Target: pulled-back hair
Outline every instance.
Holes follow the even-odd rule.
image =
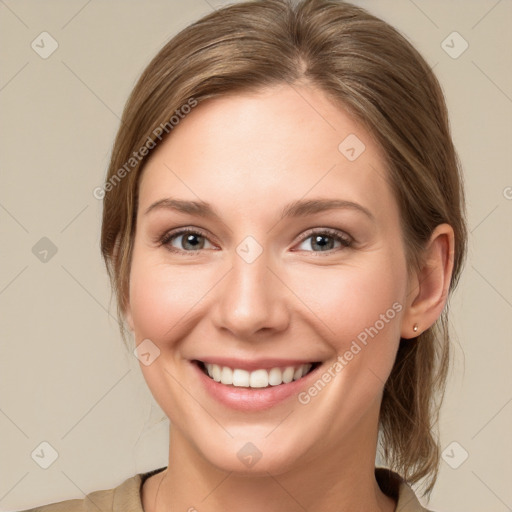
[[[124,316],[128,300],[130,266],[135,230],[138,190],[141,172],[151,150],[172,134],[173,122],[204,99],[256,90],[283,83],[308,84],[323,91],[331,100],[357,119],[382,147],[389,179],[399,208],[409,271],[417,269],[422,262],[422,250],[436,226],[442,223],[451,224],[455,235],[454,265],[450,286],[450,293],[458,281],[466,250],[465,208],[460,163],[451,139],[448,116],[442,90],[430,67],[404,36],[384,21],[351,4],[333,0],[266,0],[238,3],[219,9],[182,30],[163,47],[143,72],[127,102],[113,149],[105,187],[101,248],[116,296],[122,336],[126,343]],[[380,443],[385,463],[411,483],[425,478],[427,494],[431,491],[437,475],[440,453],[436,429],[449,363],[448,305],[435,324],[413,339],[401,339],[394,367],[385,385],[380,413]]]

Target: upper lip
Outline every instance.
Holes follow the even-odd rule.
[[[225,366],[234,369],[241,369],[249,371],[253,371],[259,369],[281,368],[293,366],[295,367],[306,364],[319,362],[318,359],[283,359],[271,358],[249,359],[245,359],[221,357],[207,357],[203,358],[198,358],[194,361],[199,361],[205,364],[216,364],[220,366]]]

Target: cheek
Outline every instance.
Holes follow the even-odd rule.
[[[163,338],[189,314],[193,314],[193,309],[208,289],[204,279],[200,279],[199,273],[191,271],[191,267],[171,268],[161,263],[153,263],[149,260],[143,260],[134,254],[130,279],[130,302],[132,315],[136,333],[141,337],[152,339],[156,343]]]
[[[318,269],[294,275],[297,279],[295,286],[301,288],[301,294],[305,301],[332,330],[338,332],[349,326],[358,326],[362,328],[371,325],[397,301],[402,301],[406,287],[406,270],[404,264],[391,258],[384,258],[380,256],[372,262],[368,261],[363,264]]]
[[[335,267],[323,267],[295,274],[293,287],[314,315],[310,317],[315,324],[315,331],[321,334],[338,355],[346,354],[350,361],[357,359],[358,363],[350,365],[353,371],[361,365],[374,367],[385,373],[392,366],[400,337],[401,318],[404,307],[402,303],[406,288],[406,270],[405,259],[390,251],[368,256],[358,264]]]

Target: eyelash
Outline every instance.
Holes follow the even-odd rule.
[[[322,228],[309,231],[300,239],[299,244],[312,237],[315,235],[326,235],[340,242],[342,246],[334,249],[329,249],[325,251],[305,251],[307,252],[311,252],[319,256],[327,256],[344,249],[352,247],[353,240],[348,236],[342,232],[331,228]],[[181,254],[187,254],[192,256],[196,255],[202,249],[187,251],[178,249],[169,244],[176,237],[187,234],[194,234],[199,235],[204,238],[208,239],[207,235],[202,230],[195,228],[185,228],[178,231],[165,233],[159,240],[159,246],[164,246],[171,252]]]

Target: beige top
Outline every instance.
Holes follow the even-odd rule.
[[[118,486],[112,489],[94,491],[88,494],[82,499],[74,499],[57,502],[19,512],[144,512],[141,501],[141,490],[143,482],[149,477],[165,469],[167,469],[163,467],[146,473],[140,473],[127,479]],[[395,473],[383,468],[376,468],[375,473],[378,483],[383,492],[397,500],[397,506],[395,512],[432,512],[422,507],[411,488]]]

